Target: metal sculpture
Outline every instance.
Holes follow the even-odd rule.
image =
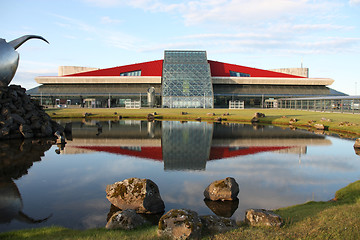
[[[19,54],[15,50],[28,40],[34,38],[40,39],[48,43],[49,43],[47,40],[40,36],[34,35],[26,35],[9,42],[4,41],[6,40],[1,38],[0,39],[0,87],[7,86],[9,85],[15,74],[18,66],[19,58]]]

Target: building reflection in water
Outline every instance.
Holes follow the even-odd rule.
[[[1,142],[0,147],[0,224],[9,223],[15,219],[19,221],[31,224],[41,223],[47,220],[50,216],[43,219],[33,219],[22,211],[23,207],[22,197],[14,181],[20,178],[28,173],[28,169],[37,161],[41,161],[41,158],[47,150],[49,150],[53,142],[49,140],[32,141],[32,140],[10,140]]]
[[[164,170],[205,170],[207,160],[209,160],[213,131],[213,124],[210,124],[198,122],[185,122],[170,121],[162,123],[162,149],[164,165]]]
[[[62,152],[66,154],[98,152],[99,151],[164,162],[164,171],[202,171],[206,169],[206,162],[266,152],[271,152],[297,154],[301,160],[301,154],[306,154],[307,145],[330,145],[331,141],[327,139],[322,135],[318,135],[305,131],[296,131],[270,126],[256,126],[245,124],[225,124],[201,122],[155,121],[155,122],[124,120],[120,121],[99,122],[94,121],[84,122],[73,122],[72,140],[68,139],[65,148]],[[230,218],[239,207],[239,200],[222,202],[204,201],[205,205],[216,215]],[[98,134],[98,125],[102,125],[102,133]]]
[[[164,170],[205,170],[207,161],[222,159],[265,152],[291,153],[298,154],[300,160],[302,154],[306,154],[307,145],[331,145],[331,141],[327,139],[322,135],[318,135],[305,131],[294,131],[272,126],[254,126],[247,124],[226,124],[198,122],[157,121],[153,122],[129,120],[111,121],[98,123],[96,120],[80,122],[73,122],[72,138],[67,140],[66,148],[60,151],[65,154],[86,153],[99,151],[136,157],[158,161],[164,161]],[[98,134],[98,125],[102,125],[102,134]]]

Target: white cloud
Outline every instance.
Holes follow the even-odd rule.
[[[317,30],[315,31],[324,30],[349,30],[354,28],[350,26],[335,25],[329,24],[298,24],[292,26],[292,29],[296,31],[299,30],[303,31],[306,30]]]
[[[360,4],[360,0],[351,0],[349,1],[350,5],[353,5]]]
[[[92,25],[84,23],[83,21],[65,16],[57,14],[50,14],[58,19],[63,20],[63,22],[59,22],[57,21],[54,23],[61,27],[71,29],[76,29],[87,32],[94,32],[96,31],[94,27]]]
[[[74,39],[79,39],[92,40],[97,39],[105,43],[110,46],[122,49],[126,49],[137,50],[136,44],[139,42],[139,39],[129,34],[115,30],[108,30],[101,27],[97,27],[96,25],[91,25],[82,21],[78,19],[68,17],[56,14],[51,14],[58,19],[62,19],[63,21],[62,23],[56,22],[57,25],[65,28],[75,30],[73,33],[74,35],[67,35],[64,37]],[[116,19],[112,19],[106,16],[101,19],[102,23],[110,24],[119,22],[121,21]],[[77,36],[74,34],[79,34]],[[86,35],[83,34],[86,33]]]
[[[101,23],[104,24],[116,24],[121,22],[121,20],[115,19],[113,19],[107,16],[105,16],[101,18]]]
[[[104,1],[96,0],[83,0],[86,2],[102,7],[117,7],[126,5],[132,7],[141,9],[145,11],[176,13],[181,15],[186,25],[193,25],[203,23],[213,23],[230,25],[235,26],[238,24],[264,24],[268,20],[277,20],[292,19],[297,16],[304,14],[314,13],[319,14],[324,10],[333,8],[334,4],[325,0],[314,2],[306,0],[274,0],[270,1],[266,0],[206,0],[182,1],[178,3],[173,3],[169,4],[159,0],[135,0],[131,1],[117,0],[108,0]]]
[[[110,7],[117,6],[124,2],[123,0],[84,0],[84,1],[95,5],[101,7]]]

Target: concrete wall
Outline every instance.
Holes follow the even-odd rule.
[[[78,66],[59,66],[58,71],[58,76],[61,76],[73,74],[83,72],[91,71],[95,70],[99,70],[99,68],[84,67]]]
[[[273,71],[283,73],[299,76],[306,77],[308,78],[309,76],[309,68],[282,68],[278,69],[272,69],[269,71]]]

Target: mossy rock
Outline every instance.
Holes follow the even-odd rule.
[[[164,212],[165,205],[161,198],[159,190],[157,185],[152,181],[148,179],[131,178],[106,186],[107,199],[115,206],[122,210],[129,209],[134,209],[138,213],[142,213],[151,214]]]

